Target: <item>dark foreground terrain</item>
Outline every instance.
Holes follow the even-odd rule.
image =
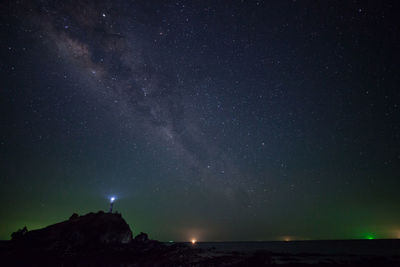
[[[30,231],[22,230],[13,234],[13,240],[0,242],[0,266],[271,266],[275,265],[282,266],[400,266],[400,240],[391,240],[384,243],[391,248],[387,255],[371,253],[371,255],[365,255],[346,253],[333,254],[272,252],[264,249],[243,249],[233,250],[217,248],[211,246],[183,244],[184,243],[166,244],[148,239],[146,234],[142,233],[133,238],[129,226],[119,214],[99,212],[80,216],[74,214],[69,220],[38,230]],[[243,242],[241,246],[247,246]]]

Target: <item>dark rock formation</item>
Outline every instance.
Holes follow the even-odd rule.
[[[176,247],[172,246],[167,246],[159,241],[149,240],[148,235],[142,232],[133,240],[132,233],[127,222],[117,213],[110,213],[98,212],[80,216],[74,213],[68,220],[37,230],[29,231],[25,228],[20,230],[13,234],[13,240],[0,243],[0,266],[183,266],[191,260],[194,254],[189,246]]]
[[[105,244],[124,244],[129,243],[132,239],[132,233],[129,226],[121,216],[120,214],[99,212],[97,213],[91,213],[81,216],[74,214],[66,221],[52,225],[42,229],[29,231],[20,236],[16,241],[32,245],[43,247],[47,249],[55,249],[76,248],[100,245]]]
[[[134,239],[136,241],[145,242],[149,240],[148,235],[145,233],[141,232],[141,233],[137,235]]]
[[[18,231],[12,233],[11,236],[11,240],[16,241],[16,240],[20,240],[25,236],[28,231],[26,225],[23,229],[19,229]]]
[[[79,218],[79,215],[77,213],[73,213],[70,217],[69,220],[73,220]]]

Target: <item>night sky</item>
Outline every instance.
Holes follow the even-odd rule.
[[[195,237],[198,241],[378,238],[400,238],[400,117],[399,32],[397,6],[383,1],[175,1],[2,1],[0,8],[0,239],[9,239],[12,232],[26,225],[31,230],[67,219],[74,211],[80,214],[108,209],[110,196],[117,196],[114,209],[121,213],[135,234],[142,231],[159,240],[187,241]]]

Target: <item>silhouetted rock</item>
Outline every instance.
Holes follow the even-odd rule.
[[[25,228],[20,229],[15,232],[14,231],[11,235],[11,240],[16,241],[16,240],[20,240],[25,236],[28,231],[26,226],[23,227]]]
[[[79,218],[79,215],[77,213],[73,213],[70,217],[69,220],[73,220]]]
[[[109,213],[100,212],[92,213],[81,216],[74,214],[67,220],[38,230],[29,231],[25,228],[20,230],[13,234],[14,239],[0,244],[0,266],[11,266],[176,266],[182,266],[191,261],[194,254],[188,246],[183,246],[178,249],[171,246],[167,246],[161,242],[148,239],[148,235],[142,232],[133,240],[131,230],[119,213]]]
[[[18,242],[41,247],[48,249],[63,249],[67,248],[72,249],[77,249],[81,247],[95,246],[105,244],[124,244],[129,243],[132,239],[132,233],[129,226],[121,216],[120,214],[99,212],[97,213],[91,213],[81,216],[74,213],[69,220],[49,226],[45,228],[26,232],[22,236],[18,237]]]
[[[134,239],[136,241],[144,242],[149,240],[148,237],[149,236],[145,233],[141,232],[141,233],[137,235]]]

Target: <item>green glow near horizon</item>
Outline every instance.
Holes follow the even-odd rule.
[[[375,236],[371,234],[367,234],[365,237],[366,239],[371,240],[375,239]]]

